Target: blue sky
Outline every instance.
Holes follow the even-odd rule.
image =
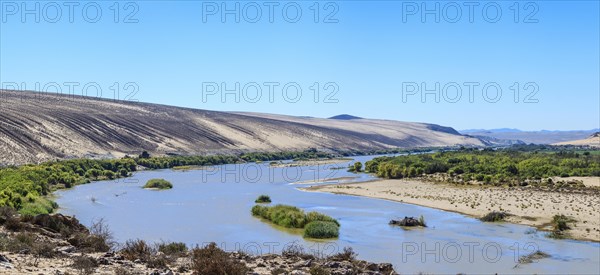
[[[477,2],[471,19],[466,2],[405,1],[343,1],[333,2],[297,1],[287,6],[287,16],[283,16],[283,7],[288,2],[277,2],[270,23],[268,2],[202,1],[154,1],[124,2],[106,1],[87,7],[87,16],[82,15],[85,2],[73,7],[72,19],[64,2],[57,2],[59,7],[38,1],[3,1],[0,40],[0,81],[5,89],[16,83],[30,90],[47,86],[58,83],[64,94],[69,90],[65,83],[76,82],[75,93],[81,95],[83,85],[96,83],[102,90],[102,97],[141,101],[213,110],[264,112],[304,116],[327,117],[344,113],[364,117],[435,123],[462,129],[511,127],[528,130],[551,129],[565,130],[598,128],[600,123],[600,58],[599,1],[586,1],[492,2]],[[230,10],[239,4],[240,22],[236,22],[233,14],[226,14],[222,23],[222,3]],[[235,89],[236,82],[240,84],[237,103],[234,94],[223,95],[222,82],[228,90]],[[29,10],[39,5],[39,23],[33,14],[23,14],[23,2]],[[433,14],[422,14],[423,6],[431,10],[439,3],[439,23]],[[475,83],[471,100],[467,83]],[[423,88],[434,91],[422,100]],[[457,85],[462,90],[462,98],[455,98]],[[262,98],[256,98],[256,86],[261,88]],[[96,7],[102,12],[102,17],[94,17]],[[257,5],[263,16],[255,16]],[[497,86],[503,91],[500,97],[496,93]],[[269,97],[269,85],[273,86],[273,94]],[[303,91],[297,98],[296,86]],[[96,95],[93,89],[87,89],[89,95]],[[135,96],[127,95],[137,87]],[[315,9],[320,11],[315,22]],[[303,13],[296,17],[296,8]],[[517,103],[514,96],[518,86]]]

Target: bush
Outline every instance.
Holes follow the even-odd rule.
[[[493,211],[480,218],[481,221],[486,222],[497,222],[502,221],[508,216],[510,215],[505,212]]]
[[[255,201],[255,203],[270,203],[271,201],[270,197],[267,195],[260,195]]]
[[[312,266],[309,271],[310,275],[329,275],[331,274],[328,270],[321,266]]]
[[[284,205],[278,205],[271,207],[257,205],[252,208],[252,214],[263,218],[272,222],[278,225],[289,228],[303,228],[305,225],[305,215],[303,211],[296,207]]]
[[[173,188],[173,186],[170,182],[163,179],[151,179],[145,184],[143,188],[150,188],[163,190],[164,189],[169,189]]]
[[[71,236],[69,237],[68,242],[83,252],[107,252],[113,249],[116,244],[113,238],[112,233],[107,225],[102,218],[92,223],[90,227],[89,232],[68,232],[68,230],[62,231],[63,235]]]
[[[328,238],[337,238],[339,235],[339,226],[335,223],[331,222],[317,221],[313,221],[306,225],[304,233],[304,237],[321,239]]]
[[[28,233],[18,233],[12,236],[3,236],[0,243],[0,250],[18,253],[24,252],[29,253],[33,252],[37,239],[35,235],[31,233],[27,232]]]
[[[353,172],[357,173],[362,171],[362,168],[363,166],[361,162],[355,162],[354,164],[349,166],[348,171],[349,172]]]
[[[23,226],[17,212],[12,208],[10,207],[0,207],[0,225],[4,225],[6,229],[17,232],[18,231],[22,230]]]
[[[185,254],[188,250],[186,244],[181,242],[173,242],[169,243],[162,243],[158,245],[158,251],[163,253],[167,255],[173,255],[177,256]]]
[[[562,215],[555,215],[552,220],[553,227],[554,231],[565,231],[571,229],[568,223],[573,222],[573,220],[561,214]]]
[[[340,226],[339,222],[333,218],[324,214],[317,212],[313,211],[306,214],[306,223],[309,223],[315,221],[319,221],[332,222],[336,224],[338,226]]]
[[[315,258],[314,256],[305,252],[303,246],[296,242],[292,242],[284,247],[282,250],[282,256],[287,257],[298,257],[306,260]]]
[[[144,261],[148,260],[153,252],[150,246],[147,245],[145,241],[139,239],[135,240],[127,240],[120,252],[125,259],[133,261],[137,259]]]
[[[77,270],[79,270],[80,274],[92,274],[94,273],[96,268],[99,266],[98,262],[95,258],[88,256],[83,255],[81,256],[76,256],[73,260],[71,267]]]
[[[49,214],[53,212],[58,206],[56,203],[42,197],[38,197],[32,202],[28,202],[24,203],[19,211],[20,214],[34,216],[40,214]]]
[[[550,238],[558,239],[562,239],[569,236],[566,232],[564,232],[572,228],[568,224],[576,221],[561,214],[557,215],[553,216],[553,218],[551,222],[553,226],[553,231],[547,236]]]
[[[355,260],[358,255],[351,247],[344,247],[343,251],[333,255],[329,257],[330,260],[337,261],[349,261],[351,262]]]
[[[211,243],[203,248],[196,248],[191,251],[192,255],[192,269],[195,274],[205,274],[224,275],[245,274],[248,272],[248,268],[242,263],[229,257],[227,253],[217,247],[215,243]]]
[[[305,230],[304,236],[314,238],[332,238],[330,237],[318,237],[322,234],[328,236],[333,234],[329,227],[319,223],[325,223],[334,225],[336,228],[335,232],[335,237],[337,237],[337,229],[339,226],[339,222],[331,217],[321,213],[315,212],[310,212],[306,214],[300,209],[294,206],[282,205],[276,205],[271,207],[259,205],[255,205],[251,210],[252,215],[257,216],[272,222],[277,225],[289,228],[304,228]],[[306,232],[307,226],[312,223],[318,223],[312,226],[312,232],[307,234]]]

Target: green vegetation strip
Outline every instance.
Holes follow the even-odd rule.
[[[339,222],[331,217],[318,212],[312,212],[306,213],[302,210],[296,207],[287,205],[277,205],[270,207],[269,206],[255,205],[251,210],[252,215],[255,216],[260,217],[277,225],[289,228],[295,228],[304,229],[304,237],[311,238],[334,238],[339,236]]]
[[[576,152],[558,151],[550,153],[546,152],[526,152],[511,150],[487,150],[466,149],[458,151],[442,152],[431,154],[410,155],[394,157],[379,157],[365,163],[366,172],[376,173],[380,177],[393,179],[402,178],[411,178],[440,173],[448,175],[453,181],[466,182],[474,181],[490,184],[522,184],[527,180],[539,180],[545,178],[558,176],[562,177],[575,176],[600,176],[600,155],[589,152]]]
[[[162,169],[178,167],[205,166],[250,162],[292,159],[307,159],[330,158],[341,156],[368,154],[408,152],[408,150],[396,149],[369,152],[353,151],[340,152],[333,154],[318,151],[313,149],[303,151],[266,153],[258,152],[237,155],[181,156],[152,157],[146,152],[134,157],[127,156],[121,159],[102,160],[78,159],[48,162],[37,164],[4,167],[0,168],[0,206],[6,206],[16,209],[22,214],[26,215],[47,214],[58,208],[57,204],[45,197],[53,191],[58,189],[69,188],[76,185],[102,180],[110,180],[129,176],[140,167],[147,169]]]
[[[140,166],[146,169],[161,169],[185,166],[204,166],[239,163],[243,162],[265,160],[274,160],[296,158],[313,158],[334,157],[328,154],[312,149],[300,152],[260,153],[253,153],[238,155],[184,156],[151,157],[146,151],[138,156],[119,159],[105,160],[78,159],[48,162],[42,164],[5,167],[0,169],[0,206],[7,206],[18,210],[21,214],[28,215],[45,214],[53,212],[59,205],[45,197],[53,191],[58,189],[69,188],[76,185],[88,183],[92,181],[109,180],[130,176]]]

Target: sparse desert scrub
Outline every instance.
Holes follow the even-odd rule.
[[[219,248],[215,243],[211,243],[206,246],[201,248],[194,248],[191,252],[191,257],[192,263],[191,268],[195,274],[208,274],[221,275],[246,274],[248,268],[242,263],[237,260],[231,258],[228,253]]]
[[[358,255],[351,247],[344,247],[342,251],[336,254],[332,255],[328,257],[330,260],[343,261],[355,261]]]
[[[136,240],[127,240],[119,252],[126,259],[131,261],[138,260],[138,259],[144,261],[150,257],[153,252],[152,248],[143,240],[138,239]]]
[[[68,242],[72,245],[76,247],[80,250],[86,252],[107,252],[111,250],[115,247],[116,243],[113,238],[112,232],[110,230],[107,223],[102,219],[93,222],[90,227],[88,232],[83,231],[79,232],[68,232],[65,230],[61,231],[63,235],[68,236]]]
[[[160,243],[157,245],[158,249],[157,250],[167,255],[179,255],[177,256],[183,255],[187,253],[188,249],[185,243],[179,242],[168,242],[170,243],[163,242],[165,243]]]
[[[271,198],[267,195],[260,195],[255,201],[255,203],[269,203],[271,202]]]
[[[71,267],[79,271],[80,274],[93,274],[99,265],[98,261],[94,258],[86,255],[82,255],[74,258]]]
[[[147,183],[142,187],[145,188],[157,189],[161,190],[174,188],[173,187],[173,186],[169,181],[162,179],[151,179],[147,181]]]

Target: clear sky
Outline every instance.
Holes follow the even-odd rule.
[[[2,0],[0,46],[0,80],[4,88],[12,89],[15,83],[30,90],[56,91],[55,82],[64,94],[72,86],[76,94],[82,94],[84,85],[88,95],[96,95],[94,87],[102,89],[102,97],[149,102],[213,110],[262,112],[304,116],[327,117],[344,113],[364,117],[435,123],[460,129],[509,127],[530,130],[550,129],[557,130],[600,128],[600,32],[599,1],[496,1],[443,2],[429,1],[323,1],[269,2],[177,1],[99,2],[85,7],[85,3]],[[432,90],[422,101],[423,90]],[[462,97],[456,98],[458,88],[462,90]],[[223,89],[235,91],[223,95]],[[256,97],[258,87],[263,97]],[[234,18],[239,11],[239,22]]]

